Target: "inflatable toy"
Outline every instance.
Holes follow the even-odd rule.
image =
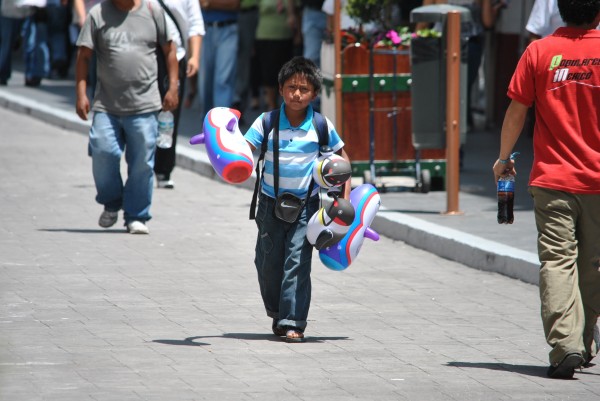
[[[379,240],[379,235],[369,227],[371,224],[381,204],[381,200],[378,192],[375,187],[370,184],[362,184],[351,191],[350,197],[350,201],[355,210],[355,217],[344,238],[335,245],[324,248],[319,251],[319,256],[322,263],[330,269],[339,271],[347,268],[356,258],[366,237],[374,241]]]
[[[340,241],[348,231],[355,217],[355,211],[350,201],[342,198],[335,198],[330,204],[318,210],[310,219],[307,226],[307,240],[318,250],[327,247],[332,246]]]
[[[315,162],[313,168],[313,177],[316,183],[321,187],[327,189],[334,187],[338,187],[345,183],[351,176],[352,172],[350,163],[340,156],[334,153],[331,148],[327,146],[323,146],[321,149],[321,155]]]
[[[238,122],[241,114],[238,110],[222,107],[210,109],[204,120],[202,133],[194,136],[190,139],[190,144],[205,144],[209,159],[216,173],[225,181],[229,183],[236,184],[246,181],[252,174],[254,167],[254,160],[250,146],[246,141],[240,131]]]

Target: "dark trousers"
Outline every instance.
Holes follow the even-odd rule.
[[[176,145],[178,133],[178,128],[185,89],[186,73],[186,58],[179,61],[179,85],[178,92],[179,102],[177,108],[173,111],[174,119],[173,143],[171,147],[166,149],[160,148],[157,147],[155,156],[154,173],[162,180],[169,180],[172,172],[175,166],[176,154]],[[166,69],[163,73],[159,64],[159,85],[162,97],[166,91],[164,83],[167,78]]]

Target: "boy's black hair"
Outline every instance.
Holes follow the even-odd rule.
[[[595,21],[600,11],[600,0],[558,0],[558,8],[562,19],[565,23],[578,26],[591,24]]]
[[[322,76],[321,72],[315,63],[311,60],[300,56],[298,56],[285,63],[279,72],[278,77],[278,83],[280,87],[283,87],[286,81],[294,75],[299,74],[305,77],[309,83],[313,85],[315,93],[320,93],[322,84]]]

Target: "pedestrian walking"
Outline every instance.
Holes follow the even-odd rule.
[[[78,51],[76,65],[76,111],[81,119],[86,120],[90,109],[86,80],[92,55],[96,53],[97,77],[97,86],[92,106],[93,118],[89,135],[93,174],[97,192],[96,201],[105,207],[98,224],[106,229],[117,223],[119,210],[124,209],[124,219],[128,232],[135,234],[145,234],[149,232],[146,222],[151,219],[150,210],[152,198],[154,176],[153,171],[157,134],[157,115],[160,110],[173,110],[178,104],[177,88],[178,72],[176,50],[167,32],[165,17],[161,8],[147,0],[107,0],[96,5],[90,10],[77,41]],[[169,75],[169,88],[161,104],[158,83],[157,49],[161,50],[165,57]],[[124,184],[120,171],[120,161],[124,152],[129,174]]]
[[[198,92],[203,110],[202,115],[206,114],[209,110],[215,107],[231,107],[234,100],[236,81],[237,62],[236,57],[238,50],[238,23],[240,0],[200,0],[206,32],[202,45]]]
[[[502,128],[499,157],[493,165],[495,179],[508,174],[515,175],[515,162],[510,155],[523,127],[528,108],[535,104],[536,120],[534,128],[534,158],[529,180],[529,191],[533,199],[538,238],[538,252],[541,265],[539,278],[542,321],[547,342],[550,346],[548,376],[552,378],[572,378],[576,368],[587,365],[596,356],[598,345],[593,335],[600,309],[600,248],[597,243],[600,236],[600,98],[600,31],[595,29],[600,21],[600,0],[558,0],[558,9],[566,25],[545,38],[532,42],[521,57],[508,88],[508,95],[512,100],[507,110]]]
[[[319,154],[319,135],[313,121],[313,110],[311,104],[321,89],[322,79],[320,71],[312,61],[302,57],[295,57],[284,65],[278,74],[279,90],[283,102],[274,119],[272,128],[265,133],[262,113],[244,136],[253,149],[260,148],[264,140],[268,140],[267,160],[261,180],[261,188],[256,216],[258,231],[255,254],[255,262],[262,299],[268,316],[272,319],[272,332],[278,336],[285,336],[287,342],[303,342],[311,298],[311,272],[312,246],[306,238],[307,223],[319,207],[319,190],[312,178],[312,167]],[[294,222],[285,221],[274,215],[274,208],[285,192],[305,201]],[[343,149],[344,144],[331,122],[327,120],[328,145],[336,152],[349,161],[347,154]],[[342,193],[344,198],[349,198],[350,188],[347,184]]]
[[[204,24],[198,0],[157,0],[159,6],[166,7],[165,11],[168,25],[172,27],[173,42],[176,44],[177,50],[176,54],[179,65],[179,74],[178,95],[179,99],[183,99],[186,86],[186,79],[196,75],[199,67],[202,38],[205,33]],[[172,145],[168,148],[157,147],[156,152],[154,170],[156,176],[158,188],[174,189],[174,182],[171,178],[171,174],[174,169],[176,161],[176,146],[179,128],[182,102],[179,102],[174,112],[174,126],[172,138]],[[167,89],[165,83],[168,72],[159,67],[159,88],[163,97]]]

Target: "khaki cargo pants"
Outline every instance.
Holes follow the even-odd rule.
[[[576,194],[530,186],[529,191],[533,198],[536,224],[538,233],[538,253],[541,264],[539,282],[541,305],[541,315],[547,342],[552,348],[549,355],[551,365],[557,365],[568,353],[579,352],[587,359],[596,356],[596,345],[593,340],[593,332],[600,310],[600,195]]]

